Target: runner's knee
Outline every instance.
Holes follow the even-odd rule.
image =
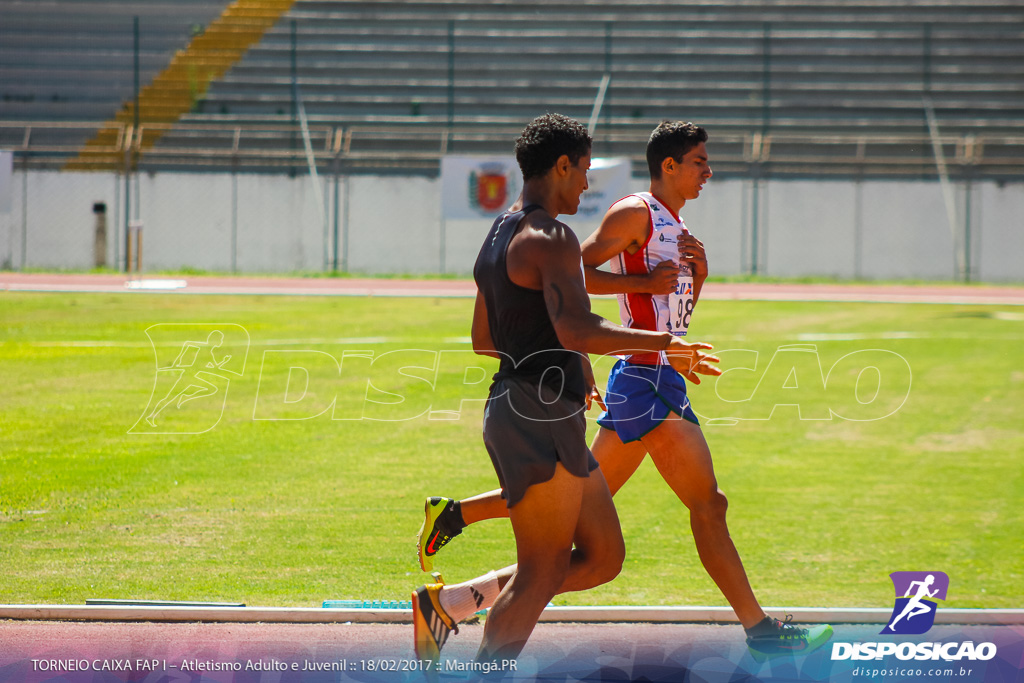
[[[598,585],[609,582],[615,578],[621,571],[625,557],[625,548],[622,542],[612,547],[601,557],[595,572],[595,585]]]
[[[728,507],[728,501],[723,491],[716,486],[704,490],[692,498],[688,505],[692,515],[697,515],[707,517],[724,518]]]
[[[574,551],[578,559],[578,571],[586,578],[585,582],[590,588],[613,580],[621,571],[625,557],[625,548],[623,539],[620,533],[610,537],[603,538],[600,547],[577,547]]]
[[[524,561],[520,560],[516,572],[517,588],[529,590],[532,594],[547,595],[549,599],[556,594],[561,587],[569,573],[571,556],[566,552],[564,561],[557,559],[531,560]]]

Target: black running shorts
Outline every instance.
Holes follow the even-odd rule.
[[[483,431],[484,443],[498,477],[507,506],[511,508],[521,500],[530,486],[548,481],[554,476],[556,465],[559,461],[571,475],[583,478],[599,467],[586,443],[586,427],[585,408],[579,401],[559,396],[551,388],[517,378],[501,378],[493,384],[484,414]]]

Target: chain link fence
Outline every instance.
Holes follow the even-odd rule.
[[[124,176],[111,173],[46,171],[15,168],[10,178],[10,211],[0,213],[0,266],[6,269],[126,269],[131,228],[140,227],[143,271],[263,273],[469,274],[478,244],[489,225],[488,220],[443,220],[439,178],[396,175],[321,175],[319,193],[309,175],[163,172]],[[1024,269],[1017,255],[1024,252],[1024,185],[990,182],[953,183],[955,217],[947,216],[939,182],[928,180],[760,180],[713,179],[699,199],[687,204],[682,214],[690,227],[707,245],[715,274],[794,278],[814,276],[848,279],[907,279],[1010,282],[1024,282]],[[633,177],[633,191],[646,189],[643,178]],[[582,237],[594,226],[575,224]]]

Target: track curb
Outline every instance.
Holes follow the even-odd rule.
[[[255,607],[239,607],[64,605],[0,605],[0,619],[42,621],[122,621],[177,622],[274,623],[412,623],[411,609]],[[671,606],[557,606],[547,608],[540,617],[540,622],[607,623],[711,623],[734,624],[738,621],[729,607]],[[857,608],[766,607],[767,613],[779,616],[790,613],[797,623],[825,623],[884,624],[891,615],[891,609]],[[1024,609],[940,609],[935,618],[935,624],[997,625],[1024,625]]]

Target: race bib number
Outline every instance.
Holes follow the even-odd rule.
[[[669,295],[669,331],[676,336],[685,336],[690,322],[694,306],[694,293],[692,272],[689,266],[684,265],[680,271],[676,290]]]

